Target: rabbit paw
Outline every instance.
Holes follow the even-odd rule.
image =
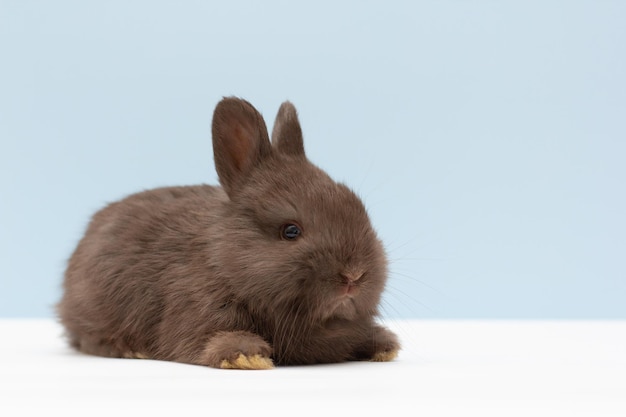
[[[396,349],[392,349],[394,350],[390,350],[380,351],[375,353],[370,360],[370,361],[375,362],[388,362],[394,360],[398,355],[398,350]]]
[[[396,335],[382,326],[376,325],[369,334],[371,334],[371,338],[365,341],[365,343],[357,348],[354,355],[356,360],[360,360],[376,362],[388,362],[394,360],[398,355],[400,348],[400,344]]]
[[[128,351],[129,352],[125,352],[122,356],[123,358],[132,359],[148,359],[150,358],[146,355],[142,353],[138,352]]]
[[[244,331],[235,331],[231,332],[220,332],[216,334],[209,340],[201,357],[201,364],[223,369],[246,369],[250,370],[257,369],[270,369],[274,367],[273,361],[270,357],[272,352],[270,345],[258,335]]]
[[[224,359],[221,363],[219,368],[226,369],[238,369],[257,370],[272,369],[274,366],[272,360],[269,358],[258,354],[250,356],[246,356],[241,353],[233,360]]]

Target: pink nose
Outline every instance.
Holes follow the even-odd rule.
[[[361,272],[344,272],[340,274],[344,281],[349,284],[354,283],[360,279],[363,275],[363,273]]]

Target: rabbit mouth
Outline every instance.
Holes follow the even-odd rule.
[[[338,293],[335,298],[331,308],[331,316],[347,319],[351,319],[355,317],[357,312],[357,309],[355,301],[355,297],[359,291],[358,286],[345,284],[341,286]]]
[[[340,288],[340,297],[343,298],[353,298],[359,293],[360,289],[356,284],[349,282],[345,284],[343,284]]]

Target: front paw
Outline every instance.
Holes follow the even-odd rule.
[[[209,340],[201,357],[201,364],[217,368],[226,369],[244,369],[253,370],[270,369],[274,367],[271,357],[272,351],[271,346],[258,335],[244,331],[234,331],[232,332],[220,332],[215,335]]]
[[[271,369],[274,367],[273,362],[271,358],[257,354],[250,356],[245,355],[241,352],[234,360],[230,359],[225,359],[221,362],[219,367],[223,369],[235,369],[256,370],[260,370]]]
[[[370,361],[375,362],[388,362],[394,360],[398,355],[399,350],[398,349],[394,349],[392,350],[385,350],[377,352],[376,351],[370,360]]]
[[[374,362],[386,362],[394,360],[398,355],[400,348],[400,344],[396,335],[384,327],[376,325],[371,332],[371,337],[363,347],[357,351],[357,358]]]

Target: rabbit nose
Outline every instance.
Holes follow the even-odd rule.
[[[352,284],[356,282],[363,276],[363,272],[353,271],[345,271],[347,272],[343,272],[340,274],[346,284]]]

